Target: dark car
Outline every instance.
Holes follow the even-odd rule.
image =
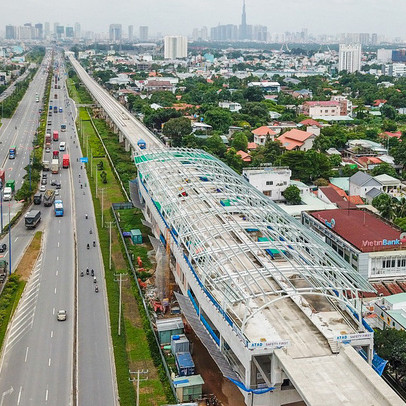
[[[8,246],[4,243],[0,245],[0,253],[4,253],[6,251],[7,247]]]
[[[56,185],[58,181],[56,179],[52,179],[50,185],[52,186],[56,186]]]
[[[55,184],[56,189],[61,189],[61,182],[57,180],[56,179]]]

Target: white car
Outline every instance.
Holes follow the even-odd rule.
[[[40,188],[40,192],[45,192],[46,190],[46,186],[45,185],[41,185]]]
[[[57,314],[57,320],[60,321],[65,321],[67,318],[67,314],[66,310],[59,310]]]

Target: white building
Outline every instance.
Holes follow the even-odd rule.
[[[361,70],[361,44],[356,44],[350,45],[340,44],[339,49],[339,72],[344,70],[348,72],[348,73],[352,73]]]
[[[183,36],[164,36],[164,58],[168,59],[187,58],[187,37]]]
[[[231,102],[225,101],[227,102],[219,102],[219,107],[226,109],[227,109],[232,112],[237,112],[241,110],[242,108],[241,104],[236,102]]]
[[[243,177],[253,186],[274,201],[284,201],[285,199],[282,194],[285,189],[289,186],[291,174],[291,170],[287,167],[274,167],[260,167],[244,168],[243,173]]]
[[[390,63],[392,60],[392,49],[388,49],[382,48],[377,50],[377,62],[380,63]]]
[[[398,330],[406,330],[406,293],[400,293],[393,295],[382,298],[374,304],[374,311],[377,316],[379,321],[378,325],[381,329],[388,328],[394,328]],[[406,260],[405,265],[406,267]]]

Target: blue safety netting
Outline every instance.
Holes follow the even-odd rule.
[[[240,381],[227,377],[227,378],[242,390],[246,392],[257,394],[263,394],[274,390],[276,388],[272,387],[262,388],[256,389],[252,389],[248,388]]]
[[[386,366],[388,362],[389,361],[385,360],[379,356],[378,356],[376,352],[374,352],[372,363],[372,368],[380,375],[378,376],[382,376],[383,373]],[[365,351],[361,348],[359,348],[358,351],[361,356],[366,360],[367,360],[367,355]]]

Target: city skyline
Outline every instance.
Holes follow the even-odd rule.
[[[214,27],[220,24],[241,24],[243,1],[222,0],[221,4],[212,0],[204,2],[180,0],[170,3],[158,0],[156,6],[161,11],[159,14],[151,13],[147,3],[141,0],[133,4],[126,0],[120,3],[121,7],[113,6],[106,0],[89,0],[85,3],[73,0],[66,6],[62,3],[53,9],[43,0],[38,0],[34,10],[25,2],[4,5],[0,18],[0,26],[13,25],[23,25],[28,21],[35,22],[57,21],[62,25],[70,25],[77,21],[81,24],[84,30],[99,33],[108,33],[110,24],[122,24],[124,28],[130,25],[138,26],[148,26],[152,34],[158,32],[170,35],[189,35],[195,27]],[[394,0],[390,0],[384,5],[376,0],[369,1],[367,10],[365,1],[344,0],[344,1],[333,0],[326,4],[320,0],[299,3],[295,0],[286,0],[282,2],[269,2],[265,0],[247,0],[245,5],[247,25],[266,25],[269,32],[299,31],[304,27],[310,27],[313,34],[338,34],[342,32],[378,32],[386,36],[394,38],[404,36],[402,16],[402,11],[406,11],[406,4],[395,4]],[[97,9],[98,19],[87,19],[86,15],[91,15]],[[82,15],[78,16],[75,10],[82,10]]]

